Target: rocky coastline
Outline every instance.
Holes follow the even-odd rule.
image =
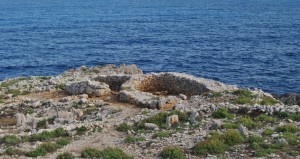
[[[231,158],[300,158],[300,94],[273,95],[258,89],[242,89],[235,86],[208,79],[194,77],[183,73],[167,72],[145,74],[134,65],[106,66],[84,67],[68,70],[57,76],[45,76],[23,77],[0,81],[0,158],[121,158],[131,158],[146,159],[155,158],[162,159]]]

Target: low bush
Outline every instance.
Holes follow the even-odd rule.
[[[232,123],[226,123],[222,125],[221,128],[224,129],[237,129],[238,128],[238,124]]]
[[[152,137],[155,138],[159,138],[168,137],[171,135],[167,132],[165,131],[162,131],[154,133]]]
[[[127,132],[127,131],[132,129],[132,127],[126,123],[121,123],[116,129],[117,131],[122,132]]]
[[[293,113],[288,117],[291,119],[295,121],[298,121],[299,123],[300,119],[300,112],[295,112],[297,113]]]
[[[264,115],[266,114],[262,114],[258,116],[257,115],[256,120],[262,122],[274,123],[278,120],[275,118],[270,116]]]
[[[82,127],[76,127],[75,131],[76,129],[76,135],[81,135],[85,134],[88,130],[85,126],[80,126]]]
[[[126,143],[132,143],[141,141],[145,141],[145,139],[146,138],[140,137],[129,136],[125,138],[124,141]]]
[[[265,129],[262,133],[263,136],[271,136],[272,135],[274,131],[270,129]]]
[[[47,120],[45,119],[42,120],[37,123],[37,129],[46,129],[47,124]]]
[[[20,150],[15,148],[10,147],[6,149],[4,153],[7,155],[20,155],[18,156],[24,155],[24,152]]]
[[[278,132],[287,132],[294,133],[299,131],[299,128],[296,126],[292,124],[288,124],[288,125],[279,126],[275,128],[275,131]]]
[[[133,157],[128,155],[124,152],[121,149],[108,147],[101,151],[93,148],[87,148],[81,152],[81,157],[84,158],[93,158],[110,159],[133,159]]]
[[[75,159],[75,157],[72,153],[66,152],[60,154],[55,158],[58,159]]]
[[[18,137],[14,135],[7,135],[2,138],[2,142],[6,145],[11,146],[16,145],[20,143],[22,143],[22,142],[21,138]]]
[[[224,143],[221,141],[217,139],[210,139],[208,140],[207,140],[197,143],[192,149],[193,154],[199,155],[216,154],[223,154],[227,148],[228,146]]]
[[[101,151],[101,158],[104,159],[133,159],[133,157],[127,154],[122,150],[118,148],[114,148],[108,147]]]
[[[93,148],[88,148],[84,149],[81,153],[81,157],[84,158],[100,158],[101,156],[101,151]]]
[[[226,118],[229,119],[233,119],[234,115],[228,112],[229,111],[225,108],[221,108],[216,111],[212,113],[212,115],[214,118],[218,118],[222,119]]]
[[[227,130],[224,134],[221,135],[220,140],[222,140],[226,145],[233,146],[237,144],[239,144],[244,142],[244,138],[238,131],[233,129],[231,129]]]
[[[56,144],[60,145],[61,146],[65,146],[71,143],[70,142],[68,139],[62,138],[60,140],[59,138],[56,142]]]
[[[47,143],[42,143],[39,147],[43,149],[47,152],[50,153],[54,152],[61,147],[59,146],[61,145],[59,145],[55,143],[45,142]]]
[[[241,124],[249,129],[251,129],[255,128],[259,126],[261,126],[261,124],[257,122],[255,122],[248,116],[243,116],[241,117],[237,120],[237,124]]]
[[[33,157],[44,156],[48,153],[47,152],[44,148],[39,147],[35,149],[26,153],[25,152],[25,156],[29,157]]]
[[[176,146],[172,146],[174,147],[168,147],[164,148],[160,154],[160,158],[161,157],[164,159],[185,159],[185,157],[184,153],[182,149]]]

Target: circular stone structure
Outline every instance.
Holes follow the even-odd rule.
[[[199,95],[210,91],[217,92],[228,90],[236,90],[237,88],[236,86],[226,85],[223,83],[208,79],[201,78],[197,78],[193,76],[181,73],[165,72],[161,73],[155,73],[139,75],[134,75],[127,81],[121,85],[121,90],[119,94],[118,98],[120,102],[125,102],[134,104],[139,106],[153,108],[164,108],[167,104],[168,108],[175,106],[180,99],[175,97],[178,95],[183,94],[188,96]],[[161,94],[166,94],[171,96],[166,97],[157,95],[154,94],[160,94],[160,92],[165,92]]]

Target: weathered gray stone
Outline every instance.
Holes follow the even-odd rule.
[[[109,95],[111,91],[108,85],[107,84],[95,81],[91,81],[88,80],[84,81],[74,82],[66,85],[65,89],[69,94],[74,95],[87,94],[93,96],[100,96]]]
[[[146,129],[155,130],[159,130],[159,128],[156,124],[152,123],[145,123],[144,125]]]
[[[249,136],[249,130],[247,129],[248,128],[242,125],[239,125],[238,130],[241,134],[247,137]]]
[[[191,113],[190,117],[189,118],[190,123],[193,124],[197,122],[197,118],[200,118],[199,113],[197,111],[193,110]]]

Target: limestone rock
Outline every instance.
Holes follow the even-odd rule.
[[[200,118],[199,113],[196,111],[192,111],[190,116],[189,119],[190,123],[193,124],[197,122],[197,118]]]
[[[156,124],[152,123],[145,123],[144,125],[146,129],[155,130],[159,130],[159,128]]]
[[[173,125],[178,123],[179,122],[179,118],[178,115],[172,115],[168,117],[167,117],[166,121],[166,125],[169,127]]]
[[[247,137],[249,136],[249,130],[247,129],[248,128],[242,125],[241,124],[238,128],[238,131],[243,135]]]
[[[74,82],[66,85],[65,89],[69,94],[74,95],[87,94],[93,96],[100,96],[109,95],[111,91],[108,84],[107,86],[107,84],[95,81],[85,80],[87,81],[84,81]]]

